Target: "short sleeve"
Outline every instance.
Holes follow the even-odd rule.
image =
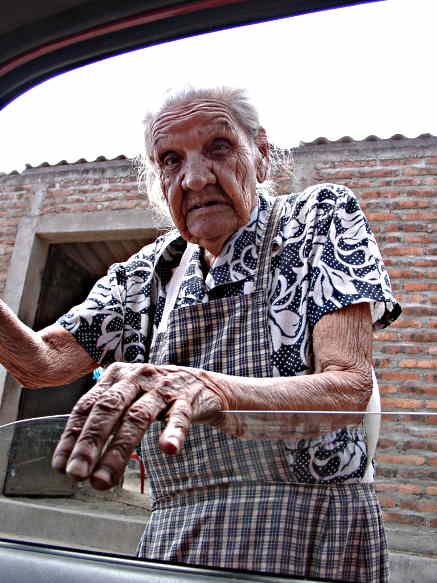
[[[68,330],[96,362],[104,366],[116,361],[133,362],[143,362],[147,360],[148,339],[147,334],[149,327],[148,321],[153,311],[151,293],[156,253],[156,243],[147,246],[126,262],[112,265],[106,276],[97,281],[85,301],[74,307],[57,321]]]
[[[59,318],[58,323],[71,333],[79,343],[97,363],[104,365],[122,359],[122,340],[124,324],[124,312],[122,299],[125,276],[122,267],[117,265],[111,268],[107,275],[96,282],[88,296],[84,302],[74,307],[66,314]]]
[[[401,309],[392,292],[389,278],[373,233],[355,195],[346,187],[325,184],[314,187],[305,202],[307,215],[312,222],[311,240],[306,242],[309,246],[309,283],[308,316],[312,326],[325,314],[353,304],[367,302],[371,304],[373,324],[375,328],[386,327],[400,315]]]

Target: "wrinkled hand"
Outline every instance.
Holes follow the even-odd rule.
[[[52,464],[54,468],[79,480],[90,478],[91,484],[97,489],[106,489],[118,484],[131,454],[151,424],[157,420],[165,420],[166,424],[159,441],[161,450],[168,454],[180,453],[191,423],[208,423],[226,431],[226,424],[234,423],[233,416],[224,415],[220,412],[229,408],[224,391],[214,379],[214,373],[187,367],[116,363],[109,367],[96,385],[78,401],[73,409],[62,436],[54,453]],[[112,434],[109,444],[105,447]]]

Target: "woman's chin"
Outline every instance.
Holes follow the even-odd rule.
[[[187,229],[191,239],[206,247],[208,241],[227,240],[239,227],[239,222],[235,214],[230,221],[228,217],[221,216],[199,217],[194,220],[187,220]]]

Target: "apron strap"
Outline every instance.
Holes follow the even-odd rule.
[[[167,287],[167,293],[164,307],[158,330],[157,329],[158,334],[167,330],[167,325],[170,312],[174,309],[186,269],[192,255],[195,245],[188,242],[179,264],[174,270]]]
[[[379,413],[381,412],[381,406],[379,388],[374,369],[372,368],[372,379],[373,381],[372,394],[366,410],[372,414],[366,415],[364,421],[364,425],[366,433],[367,451],[368,460],[365,473],[362,482],[373,482],[374,478],[373,458],[375,457],[376,449],[379,436],[381,421],[381,417]]]
[[[282,210],[287,198],[286,196],[279,196],[275,198],[268,222],[266,226],[257,263],[257,276],[255,284],[256,291],[263,290],[269,291],[269,284],[271,276],[271,257],[273,240],[277,232],[280,219],[282,215]]]

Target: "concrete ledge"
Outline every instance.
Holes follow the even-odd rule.
[[[436,583],[437,579],[437,558],[422,557],[415,555],[403,553],[392,552],[390,555],[390,568],[391,570],[390,583]]]
[[[437,530],[428,529],[406,525],[398,525],[394,526],[385,524],[385,529],[390,550],[396,553],[406,553],[414,555],[427,556],[434,557],[437,561]],[[435,580],[437,582],[437,571]]]
[[[24,501],[11,498],[0,497],[0,514],[2,518],[0,526],[0,536],[17,540],[30,541],[68,547],[135,556],[137,545],[150,513],[137,507],[115,502],[87,502],[83,501],[52,499],[51,503],[43,502],[37,499]]]

